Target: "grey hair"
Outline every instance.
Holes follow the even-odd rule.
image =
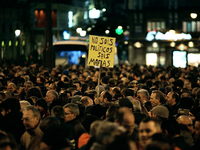
[[[36,107],[32,105],[29,105],[23,108],[25,109],[23,111],[27,110],[26,111],[32,110],[30,111],[32,111],[34,116],[36,117],[40,117],[38,118],[42,117],[40,116],[40,112],[37,107]]]
[[[136,92],[138,93],[140,93],[144,96],[142,97],[147,97],[148,101],[150,97],[150,96],[148,91],[145,89],[140,89],[140,90]]]
[[[56,100],[57,98],[58,100],[58,92],[54,90],[49,90],[48,92],[52,94]]]
[[[24,83],[24,87],[27,83],[28,84],[32,85],[30,86],[33,87],[33,82],[28,80],[29,81],[25,81]]]
[[[21,110],[22,112],[24,108],[25,107],[29,105],[31,105],[28,101],[24,100],[20,100],[22,101],[18,101],[20,102]]]
[[[134,111],[137,112],[139,111],[140,113],[141,109],[141,104],[139,100],[135,100],[135,99],[131,101],[133,105]]]
[[[90,127],[90,134],[91,136],[95,136],[95,134],[97,130],[97,129],[102,122],[101,120],[97,120],[93,122]]]
[[[71,113],[74,113],[78,115],[80,114],[79,108],[77,104],[73,103],[69,103],[65,105],[64,104],[63,109],[68,108],[69,108]]]
[[[107,121],[103,121],[99,126],[97,129],[97,130],[95,135],[98,143],[103,144],[103,142],[106,142],[108,144],[112,142],[114,140],[115,136],[126,132],[126,129],[122,126],[121,126],[116,123]]]

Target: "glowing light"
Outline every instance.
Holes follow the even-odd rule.
[[[17,38],[20,34],[22,32],[18,29],[14,31],[16,32],[15,33],[15,34]]]
[[[86,55],[84,54],[83,53],[82,58],[86,58]]]
[[[127,45],[128,43],[128,41],[124,41],[124,44]]]
[[[94,19],[96,19],[100,17],[100,10],[98,10],[95,8],[93,8],[93,9],[89,11],[89,18]]]
[[[80,36],[86,36],[86,32],[87,31],[83,30],[80,32]]]
[[[174,41],[186,39],[184,40],[189,40],[193,37],[189,34],[183,34],[185,33],[178,34],[174,34],[176,33],[172,30],[173,31],[169,30],[171,31],[167,32],[164,34],[158,31],[156,34],[156,31],[151,31],[147,33],[146,39],[147,41],[151,41],[155,39],[158,40],[174,40]]]
[[[107,9],[103,8],[102,11],[105,12],[106,10]]]
[[[92,30],[91,26],[90,28],[89,26],[87,29],[88,32]]]
[[[197,14],[195,13],[191,13],[190,16],[192,19],[196,19],[197,18]]]
[[[175,47],[176,43],[175,42],[171,42],[170,45],[171,47]]]
[[[139,42],[137,42],[133,45],[137,48],[141,48],[142,46],[143,45]]]
[[[152,47],[156,48],[157,46],[158,48],[158,43],[157,42],[153,42],[152,45]]]
[[[108,34],[111,32],[108,30],[106,30],[105,33]]]
[[[68,13],[68,20],[69,18],[68,24],[69,29],[70,28],[74,26],[73,19],[73,13],[74,12],[70,11]]]
[[[77,28],[76,31],[78,33],[80,33],[82,30],[82,28]]]
[[[191,40],[188,44],[189,47],[194,47],[194,44]]]
[[[158,66],[157,65],[157,54],[153,53],[147,53],[146,56],[146,65]]]
[[[12,46],[12,41],[10,39],[9,43],[9,46]]]
[[[16,41],[15,46],[18,46],[18,41]]]
[[[1,43],[2,48],[4,45],[5,47],[5,44],[3,40]]]
[[[63,38],[66,40],[70,38],[70,34],[66,31],[63,31]]]

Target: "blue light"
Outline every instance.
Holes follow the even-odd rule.
[[[67,40],[70,38],[70,34],[66,31],[63,31],[63,37],[66,41]]]

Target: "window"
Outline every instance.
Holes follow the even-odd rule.
[[[161,31],[165,31],[165,22],[163,21],[148,21],[147,24],[147,30],[148,32],[154,30]]]
[[[183,33],[184,32],[190,32],[188,33],[193,32],[200,32],[200,21],[183,21],[182,26]]]

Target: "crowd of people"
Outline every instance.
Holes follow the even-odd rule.
[[[85,67],[76,65],[60,66],[50,69],[34,64],[27,66],[3,65],[0,69],[0,149],[5,150],[100,150],[200,150],[200,67],[189,66],[185,68],[176,68],[171,66],[166,68],[133,64],[132,65],[120,63],[112,68]]]

